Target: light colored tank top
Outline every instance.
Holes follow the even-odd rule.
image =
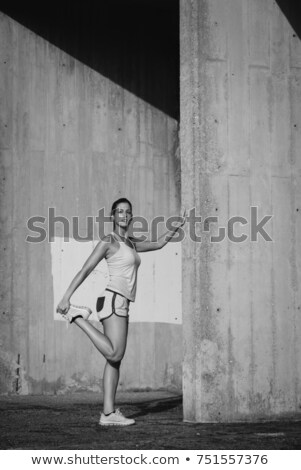
[[[128,299],[133,302],[136,296],[137,280],[137,271],[142,260],[134,248],[130,248],[126,243],[121,241],[112,233],[113,237],[120,243],[120,247],[114,255],[106,259],[109,273],[109,282],[106,288],[121,294]]]

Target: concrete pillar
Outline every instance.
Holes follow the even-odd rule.
[[[300,40],[276,2],[271,0],[180,0],[181,83],[181,115],[182,203],[189,209],[195,208],[196,215],[202,216],[202,224],[196,224],[196,235],[201,235],[201,242],[194,241],[191,226],[183,246],[183,324],[184,346],[183,381],[184,397],[184,421],[208,422],[247,420],[293,415],[300,411],[301,385],[300,307],[301,245],[300,137],[301,107],[301,51]],[[268,215],[272,215],[263,227],[272,241],[268,241],[260,233],[255,237],[255,225]],[[217,236],[222,226],[226,229],[222,242],[214,242],[211,237]],[[237,219],[232,229],[228,222],[234,215],[246,219]],[[208,216],[219,217],[217,222],[203,221]],[[243,234],[248,237],[239,243],[234,238]]]

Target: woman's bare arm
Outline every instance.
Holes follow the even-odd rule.
[[[140,241],[136,239],[135,243],[136,251],[139,252],[145,252],[157,250],[163,248],[173,237],[179,229],[181,227],[185,224],[186,220],[186,210],[185,210],[182,217],[182,222],[171,230],[166,232],[157,239],[159,240],[154,241],[150,241],[148,240],[144,241]]]
[[[86,261],[81,269],[76,275],[67,289],[62,299],[56,308],[59,313],[66,313],[70,306],[70,299],[73,294],[76,290],[90,274],[101,260],[106,256],[109,245],[110,238],[111,237],[107,236],[97,244],[95,248],[92,253]]]

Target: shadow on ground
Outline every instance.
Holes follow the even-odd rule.
[[[120,393],[118,397],[118,405],[126,415],[136,419],[136,425],[125,428],[105,428],[98,425],[102,401],[100,395],[90,393],[56,396],[22,396],[0,397],[0,435],[1,449],[101,449],[112,450],[127,449],[131,450],[150,449],[190,450],[199,449],[246,449],[301,449],[301,422],[297,420],[255,423],[219,424],[195,424],[182,422],[182,397],[165,391],[153,392]]]

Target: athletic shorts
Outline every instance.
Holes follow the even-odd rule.
[[[96,305],[96,310],[99,321],[103,322],[102,321],[107,318],[114,314],[121,317],[126,317],[128,320],[129,314],[128,315],[130,301],[122,295],[112,291],[105,290],[102,296],[98,297]]]

